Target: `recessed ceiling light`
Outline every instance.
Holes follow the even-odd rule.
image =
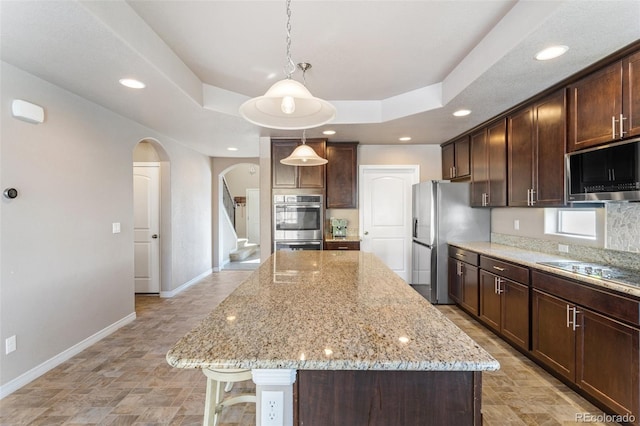
[[[542,50],[535,55],[535,59],[541,61],[553,59],[562,55],[568,51],[568,46],[562,45],[558,45],[556,46],[552,46]]]
[[[405,137],[401,137],[400,136],[399,141],[409,141],[413,138],[406,136]]]
[[[121,84],[126,87],[136,89],[142,89],[146,87],[146,85],[142,82],[138,80],[134,79],[127,78],[123,78],[119,80],[120,84]]]
[[[461,117],[469,115],[471,112],[470,110],[466,109],[463,109],[456,111],[452,114],[457,117]]]
[[[322,132],[325,135],[335,135],[336,133],[336,131],[334,130],[326,130]]]
[[[238,151],[238,148],[234,147],[228,147],[227,150],[230,151]]]

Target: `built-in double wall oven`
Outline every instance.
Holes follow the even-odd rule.
[[[321,250],[323,243],[323,195],[316,194],[298,195],[274,195],[273,203],[274,209],[274,225],[273,229],[274,241],[274,250]]]

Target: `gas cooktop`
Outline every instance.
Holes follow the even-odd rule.
[[[539,262],[539,264],[575,273],[579,275],[595,278],[637,287],[640,287],[640,272],[596,264],[577,261],[558,261],[556,262]]]

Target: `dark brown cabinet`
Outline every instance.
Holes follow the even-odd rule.
[[[636,53],[595,72],[569,86],[569,141],[568,150],[573,151],[610,142],[640,134],[640,103],[638,90],[640,79],[640,53]]]
[[[564,301],[534,289],[532,293],[532,353],[539,360],[570,381],[575,382],[575,334],[571,327],[566,326],[566,321],[570,316],[569,305]]]
[[[467,311],[477,316],[479,311],[478,264],[478,254],[464,250],[458,249],[451,247],[449,251],[450,256],[448,261],[449,287],[449,297]]]
[[[507,144],[508,148],[508,206],[559,206],[565,204],[564,195],[565,172],[564,159],[566,141],[565,98],[565,90],[560,90],[554,94],[509,116]]]
[[[468,135],[442,147],[442,169],[443,179],[450,180],[462,180],[468,178],[470,175],[471,169],[470,164],[470,139]]]
[[[502,119],[471,135],[471,206],[478,207],[498,207],[507,205],[507,192],[506,119]]]
[[[360,250],[360,241],[340,241],[334,240],[332,241],[324,241],[324,250]]]
[[[624,107],[627,120],[627,137],[640,135],[640,51],[623,60],[623,81]]]
[[[532,353],[535,358],[597,400],[610,411],[622,415],[629,414],[635,417],[635,424],[639,424],[640,404],[640,329],[623,323],[620,319],[628,320],[637,326],[639,321],[638,314],[639,309],[638,302],[619,296],[592,289],[569,280],[541,273],[533,272],[532,311]]]
[[[312,188],[321,189],[325,187],[325,165],[317,166],[291,166],[280,163],[280,161],[290,155],[293,151],[301,142],[300,140],[290,140],[272,140],[271,150],[272,166],[272,188]],[[306,144],[313,148],[320,157],[326,158],[326,139],[307,139]]]
[[[358,142],[333,143],[327,142],[326,147],[326,153],[328,162],[326,165],[326,208],[357,208],[358,198],[357,178],[358,174],[357,165],[357,152]]]
[[[481,255],[480,286],[480,318],[485,324],[499,333],[513,344],[525,350],[529,350],[529,304],[528,269],[487,257]]]

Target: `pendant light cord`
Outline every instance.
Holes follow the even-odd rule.
[[[284,67],[284,71],[287,79],[291,79],[291,77],[296,68],[291,56],[291,0],[286,0],[286,12],[287,16],[286,31],[286,61]]]

